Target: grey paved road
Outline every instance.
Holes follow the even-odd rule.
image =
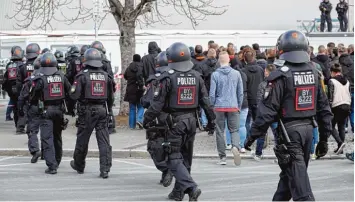
[[[18,201],[22,200],[43,201],[41,200],[100,201],[106,200],[147,201],[166,200],[171,188],[164,188],[157,184],[160,176],[150,159],[114,159],[113,165],[109,179],[104,180],[98,177],[98,159],[88,159],[86,173],[80,176],[70,168],[69,163],[70,159],[64,158],[56,176],[44,174],[45,166],[43,160],[36,164],[29,164],[29,157],[0,157],[0,200]],[[230,160],[227,166],[222,167],[215,164],[215,160],[205,159],[194,160],[192,175],[202,190],[200,200],[217,201],[244,201],[248,200],[259,201],[270,201],[276,188],[279,171],[279,167],[270,160],[266,160],[260,163],[245,159],[240,167],[235,167]],[[310,162],[309,171],[314,194],[318,201],[354,201],[354,164],[347,160],[335,160],[329,161],[322,160]],[[185,200],[189,199],[185,195]]]

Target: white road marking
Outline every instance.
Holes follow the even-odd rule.
[[[133,162],[121,160],[113,160],[116,162],[125,163],[126,164],[135,165],[147,168],[155,169],[157,167],[151,166],[150,166],[143,164]]]
[[[15,156],[10,156],[12,157],[7,157],[0,159],[0,162],[3,161],[17,157]]]

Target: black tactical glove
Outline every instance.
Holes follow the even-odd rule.
[[[249,135],[246,140],[244,145],[244,149],[249,150],[247,151],[251,151],[251,148],[250,148],[252,144],[253,144],[255,140]]]
[[[316,153],[317,159],[318,159],[326,155],[328,151],[328,145],[327,141],[325,141],[321,140],[317,145],[316,149]]]
[[[19,112],[19,116],[23,117],[24,116],[24,112],[22,108],[20,108],[18,114]]]
[[[154,126],[151,120],[150,120],[146,118],[144,118],[143,121],[143,127],[144,129],[148,129],[152,127],[153,126]]]
[[[215,130],[215,123],[213,122],[208,122],[207,126],[206,127],[206,131],[210,132],[209,133],[209,134],[212,133],[213,134]]]

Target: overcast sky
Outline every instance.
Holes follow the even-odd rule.
[[[227,6],[228,11],[224,14],[220,16],[210,16],[195,29],[208,30],[214,29],[223,30],[284,30],[297,28],[297,20],[311,20],[315,18],[319,18],[320,14],[318,7],[321,0],[215,0],[215,5],[223,5]],[[175,13],[172,7],[165,7],[163,13],[167,14],[170,13],[174,15],[168,19],[174,23],[182,22],[177,26],[172,26],[157,24],[152,27],[143,29],[193,29],[190,23],[186,18]],[[5,18],[5,14],[10,14],[14,7],[13,0],[1,0],[0,15],[0,30],[12,30],[15,23],[13,20],[9,20]],[[63,23],[53,23],[54,29],[61,30],[74,30],[93,29],[93,21],[88,21],[85,23],[77,22],[70,26],[66,25]],[[117,29],[117,25],[112,16],[108,16],[101,26],[100,30],[110,30]],[[84,0],[86,5],[92,5],[92,0]],[[338,0],[330,0],[335,8]],[[333,9],[332,18],[337,18],[335,9]]]

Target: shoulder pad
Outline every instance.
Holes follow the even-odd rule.
[[[289,71],[289,67],[285,66],[284,66],[280,68],[281,71],[285,73]]]
[[[167,71],[169,74],[173,74],[175,71],[172,69],[171,69]]]
[[[160,77],[161,73],[157,73],[156,72],[155,77]]]
[[[271,72],[269,76],[266,80],[268,81],[272,81],[277,80],[277,79],[285,76],[284,72],[281,71],[281,70],[278,70]]]
[[[277,59],[279,60],[275,60],[273,64],[278,67],[282,67],[286,61],[284,60],[283,60]]]
[[[83,72],[88,72],[88,69],[84,69],[86,70],[83,70]]]
[[[76,61],[75,59],[75,64],[81,64],[80,60],[78,58]]]
[[[38,74],[36,77],[35,75],[33,79],[31,78],[33,81],[41,79],[41,77],[44,75],[42,73]]]

